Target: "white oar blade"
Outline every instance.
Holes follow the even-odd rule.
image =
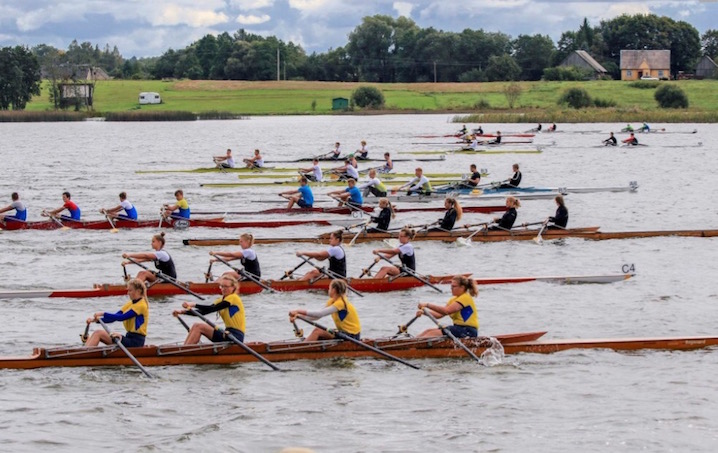
[[[455,243],[456,245],[462,247],[471,247],[472,245],[472,240],[470,239],[465,238],[461,237],[457,237]]]
[[[384,239],[383,242],[388,246],[392,248],[398,248],[400,244],[399,240],[397,239],[392,239]]]

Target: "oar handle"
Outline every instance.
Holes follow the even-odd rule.
[[[126,259],[132,263],[152,273],[162,280],[172,285],[201,300],[206,300],[203,296],[191,290],[173,278],[158,270],[154,270],[149,268],[141,263],[132,258],[128,256]]]
[[[120,339],[112,336],[112,334],[110,330],[102,319],[98,319],[97,321],[103,328],[105,330],[112,340],[125,354],[148,378],[154,378],[154,376],[147,371],[147,370],[122,343]]]
[[[453,342],[462,348],[469,355],[478,362],[482,362],[462,341],[460,341],[457,337],[453,335],[449,329],[445,327],[432,315],[430,310],[426,307],[423,308],[423,313],[433,321],[443,334],[453,340]]]

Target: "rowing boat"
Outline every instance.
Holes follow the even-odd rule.
[[[275,186],[285,186],[289,185],[296,186],[299,184],[298,178],[280,181],[241,182],[235,183],[204,183],[200,184],[200,187],[211,188],[225,188],[248,187]],[[313,187],[340,187],[348,185],[346,181],[332,180],[333,181],[309,182],[309,185]],[[431,182],[438,184],[448,184],[457,182],[457,179],[445,179],[443,180],[434,180]],[[361,185],[362,181],[359,182]]]
[[[501,194],[508,195],[516,195],[520,196],[527,193],[549,193],[558,194],[579,193],[593,193],[610,192],[614,193],[621,192],[635,192],[638,188],[637,182],[632,181],[626,186],[600,187],[538,187],[532,186],[504,188],[500,187],[488,186],[476,188],[464,187],[457,187],[457,184],[450,184],[444,187],[434,187],[434,192],[441,194],[449,193],[467,195]]]
[[[254,179],[287,178],[289,175],[284,174],[256,173],[251,174],[242,174],[238,175],[238,179]],[[428,178],[451,179],[460,179],[468,175],[465,173],[423,173]],[[413,178],[416,173],[381,173],[377,175],[383,180],[389,180],[399,178]],[[483,178],[490,175],[484,170],[480,173]]]
[[[238,215],[272,214],[270,215],[283,214],[305,214],[320,213],[351,214],[351,209],[344,207],[337,207],[335,208],[274,208],[256,212],[244,211],[212,211],[198,212],[198,214],[204,214],[211,215],[215,214]],[[506,211],[508,208],[504,205],[488,205],[484,206],[461,206],[464,213],[488,213]],[[398,213],[415,212],[444,212],[447,208],[438,206],[436,207],[416,207],[402,208],[394,207],[394,212]],[[362,205],[362,211],[371,213],[374,208],[368,205]]]
[[[531,353],[554,353],[574,349],[608,349],[616,351],[660,350],[683,351],[701,349],[718,345],[718,336],[695,336],[652,338],[582,339],[564,339],[544,340],[540,339],[547,332],[526,332],[495,336],[506,354]],[[233,342],[190,345],[175,344],[129,348],[133,356],[144,366],[193,365],[224,365],[258,361],[256,357]],[[116,346],[101,346],[92,348],[70,347],[48,348],[35,348],[29,357],[0,357],[0,369],[31,369],[48,367],[113,366],[130,366],[134,363]],[[379,355],[360,345],[340,340],[305,342],[293,340],[289,341],[244,343],[254,352],[273,362],[304,360],[321,360],[341,358],[381,358]],[[432,338],[367,339],[362,340],[364,344],[378,348],[402,359],[459,359],[468,357],[465,351],[457,347],[453,341],[444,337]],[[474,339],[461,339],[462,343],[477,355],[496,347],[496,342],[487,336]]]
[[[661,129],[648,129],[650,130],[638,129],[634,131],[637,133],[650,133],[671,134],[695,134],[698,132],[696,128],[691,131],[668,131],[664,128],[659,128]]]
[[[626,239],[670,236],[687,237],[718,237],[718,229],[696,230],[635,231],[613,232],[599,232],[599,227],[586,227],[569,229],[549,228],[543,230],[541,236],[545,240],[553,240],[573,237],[594,240]],[[538,235],[539,230],[519,227],[508,231],[501,230],[481,231],[466,229],[456,229],[449,232],[418,232],[412,241],[432,241],[455,242],[457,238],[468,238],[470,235],[473,242],[489,242],[534,240]],[[329,232],[316,237],[274,238],[255,238],[255,243],[262,244],[301,242],[306,243],[329,244]],[[183,240],[184,245],[201,246],[238,245],[238,239],[187,239]],[[356,243],[380,241],[387,239],[398,239],[398,233],[371,233],[361,232],[355,239]]]
[[[96,284],[93,288],[87,289],[12,290],[0,291],[0,299],[65,298],[87,298],[120,296],[126,294],[126,286],[121,284]],[[624,274],[510,277],[487,277],[474,279],[478,285],[510,284],[532,282],[542,282],[558,284],[609,283],[624,281],[632,278],[634,274]],[[357,290],[363,292],[380,292],[401,291],[424,286],[420,280],[412,277],[398,277],[393,279],[385,278],[348,278],[348,283]],[[314,281],[294,280],[265,280],[264,284],[279,292],[302,291],[326,291],[331,283],[330,279],[323,278]],[[148,290],[148,297],[160,297],[186,294],[186,292],[174,285],[167,283],[155,283]],[[206,283],[187,282],[181,284],[187,289],[198,294],[209,295],[217,295],[221,293],[216,282]],[[242,281],[239,294],[256,294],[263,290],[256,282]],[[454,275],[430,276],[422,277],[432,284],[448,284]],[[468,273],[460,275],[469,276],[472,274]]]
[[[114,226],[105,219],[101,220],[81,221],[62,220],[62,222],[48,221],[33,221],[29,222],[19,221],[9,221],[4,223],[0,229],[9,230],[22,230],[26,229],[37,230],[52,230],[67,227],[74,229],[100,230],[146,228],[157,228],[158,225],[180,229],[191,227],[222,228],[228,229],[247,228],[274,228],[312,224],[326,226],[331,225],[330,221],[317,219],[307,220],[289,220],[255,221],[228,222],[219,217],[218,219],[192,219],[188,221],[183,219],[163,219],[160,224],[160,219],[135,221],[129,220],[113,220]]]
[[[296,172],[297,168],[279,168],[273,167],[251,168],[244,167],[230,168],[206,167],[199,167],[201,168],[189,169],[180,169],[158,170],[136,170],[135,173],[140,174],[153,174],[176,173],[253,173],[260,173],[265,171],[286,172]]]
[[[400,159],[392,159],[393,162],[399,162],[422,161],[428,162],[437,161],[444,161],[446,156],[440,156],[438,157],[414,158]],[[288,163],[311,162],[316,158],[312,157],[307,157],[309,158],[304,158],[292,160],[274,161],[267,161],[265,162],[280,163]],[[345,160],[347,156],[344,156],[337,159],[326,157],[318,157],[316,160],[326,162],[337,162],[341,163]],[[358,162],[385,162],[385,159],[358,159]]]
[[[537,146],[536,148],[530,149],[493,149],[489,148],[469,149],[462,148],[450,150],[438,150],[416,151],[399,152],[399,154],[424,155],[429,155],[436,154],[434,155],[457,154],[538,154],[543,152],[543,146]]]

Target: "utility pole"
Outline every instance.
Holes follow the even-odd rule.
[[[280,52],[278,47],[277,50],[277,81],[280,81]]]
[[[437,79],[436,64],[436,60],[433,61],[434,79],[434,83],[437,83]]]

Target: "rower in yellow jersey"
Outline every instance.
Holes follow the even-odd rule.
[[[330,284],[328,291],[329,299],[324,309],[312,311],[301,309],[293,310],[289,312],[290,321],[294,321],[299,314],[315,320],[328,315],[331,315],[337,329],[347,335],[357,340],[360,340],[361,325],[356,309],[347,299],[347,283],[343,280],[335,279]],[[305,341],[312,341],[333,339],[334,337],[323,329],[315,328]]]
[[[222,297],[217,299],[212,305],[202,305],[191,302],[184,302],[182,305],[185,310],[175,310],[172,314],[176,317],[182,314],[192,315],[189,309],[193,308],[201,314],[206,315],[210,313],[218,312],[225,325],[225,331],[213,328],[205,322],[193,324],[189,331],[184,344],[198,344],[202,335],[214,342],[220,342],[229,341],[224,333],[232,334],[240,342],[244,342],[245,326],[245,312],[243,304],[238,294],[240,285],[237,279],[228,275],[220,277],[219,281]]]
[[[478,289],[474,280],[463,276],[456,276],[452,279],[451,288],[453,297],[443,306],[427,303],[419,303],[416,315],[421,317],[424,308],[428,308],[436,319],[449,315],[454,324],[446,328],[456,337],[459,338],[474,338],[478,336],[479,323],[475,304],[473,298],[478,295]],[[443,336],[442,331],[437,328],[425,330],[418,337],[439,337]]]
[[[146,292],[146,287],[143,281],[136,279],[132,279],[127,283],[129,301],[121,307],[121,309],[115,313],[103,312],[97,312],[91,317],[87,319],[87,324],[97,322],[99,318],[106,323],[111,323],[117,321],[122,321],[127,333],[124,336],[118,333],[114,332],[110,335],[104,330],[98,330],[94,331],[85,344],[86,348],[96,346],[101,342],[108,345],[113,344],[113,338],[120,337],[122,345],[126,347],[139,347],[144,346],[149,318],[149,310]]]

